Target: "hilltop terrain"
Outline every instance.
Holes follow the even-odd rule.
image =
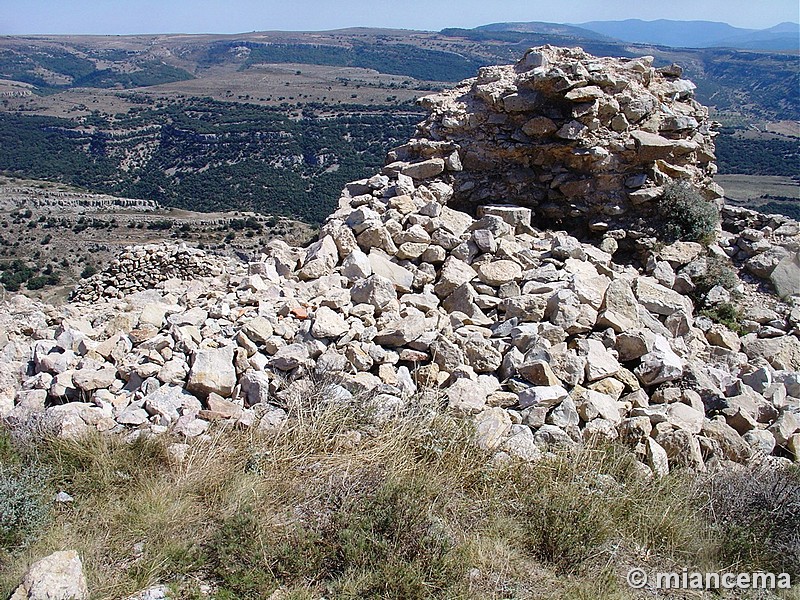
[[[723,47],[752,50],[764,50],[800,51],[800,24],[787,22],[761,30],[733,27],[725,23],[708,21],[687,21],[667,20],[643,21],[636,18],[622,21],[600,21],[581,23],[579,27],[620,40],[630,42],[656,44],[674,47],[690,47],[694,48]]]
[[[0,465],[0,592],[31,600],[60,586],[74,599],[214,598],[220,600],[357,598],[663,598],[718,597],[718,585],[689,590],[659,589],[656,572],[773,572],[780,583],[757,597],[790,598],[797,592],[800,504],[800,222],[725,205],[714,175],[714,123],[677,65],[655,66],[653,57],[602,58],[579,49],[544,46],[527,50],[515,64],[481,67],[475,77],[420,99],[427,115],[409,139],[389,151],[379,172],[347,183],[313,243],[301,248],[273,238],[257,257],[224,256],[173,243],[130,246],[76,287],[69,302],[57,307],[14,294],[0,312]],[[653,578],[640,590],[625,576],[632,566]],[[726,598],[752,598],[752,590],[721,590]]]

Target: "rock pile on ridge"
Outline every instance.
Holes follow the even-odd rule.
[[[568,225],[571,230],[582,225],[600,231],[625,227],[634,235],[646,232],[657,212],[657,201],[665,184],[674,179],[690,182],[708,201],[721,201],[722,189],[711,180],[716,172],[713,138],[707,109],[693,99],[694,84],[682,78],[679,66],[654,69],[651,56],[632,59],[596,58],[579,49],[544,47],[530,49],[515,66],[491,66],[480,69],[477,78],[467,80],[450,90],[423,98],[421,102],[431,115],[420,125],[414,139],[392,152],[385,173],[401,172],[414,176],[438,176],[454,188],[453,206],[472,212],[479,204],[507,202],[533,209],[538,223]]]
[[[223,268],[217,259],[199,250],[185,246],[151,245],[128,248],[119,255],[107,268],[83,281],[70,297],[74,300],[91,302],[104,298],[114,297],[121,298],[130,293],[153,288],[158,284],[172,278],[192,279],[220,273]]]
[[[190,438],[203,435],[213,420],[266,429],[284,424],[290,399],[311,396],[321,375],[333,381],[324,392],[337,402],[366,397],[377,418],[403,408],[420,391],[435,391],[449,410],[473,418],[481,446],[532,461],[551,448],[582,444],[593,438],[623,439],[657,476],[678,465],[700,470],[729,461],[744,462],[775,453],[782,460],[800,455],[800,309],[778,301],[748,309],[744,337],[698,313],[688,293],[711,275],[715,261],[738,254],[743,237],[724,236],[719,246],[680,241],[652,252],[641,269],[615,263],[610,253],[562,231],[546,231],[534,225],[530,207],[489,202],[476,208],[476,217],[450,207],[458,192],[442,175],[469,161],[461,149],[450,146],[447,158],[425,157],[401,165],[392,161],[382,174],[346,185],[337,209],[321,229],[318,241],[303,249],[272,240],[261,259],[246,265],[193,252],[193,261],[217,265],[208,276],[161,280],[154,288],[121,295],[120,275],[112,270],[99,275],[91,303],[77,302],[58,309],[39,306],[19,295],[6,305],[0,351],[0,413],[13,428],[37,421],[61,435],[77,435],[91,428],[111,432],[173,432]],[[761,224],[785,251],[776,261],[796,260],[799,236],[791,221],[774,228]],[[184,249],[151,247],[127,250],[143,264],[150,264],[150,255],[180,256]],[[735,286],[716,285],[702,297],[705,307],[723,305]],[[545,48],[541,55],[573,57],[578,52]],[[629,70],[658,80],[650,68]],[[586,68],[598,82],[603,72]]]

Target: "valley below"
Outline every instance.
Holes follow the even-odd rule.
[[[0,37],[0,172],[6,175],[0,194],[8,200],[8,189],[25,188],[4,208],[2,263],[8,270],[15,261],[28,261],[29,276],[47,284],[34,293],[63,297],[87,265],[106,260],[120,246],[170,238],[229,252],[253,252],[264,233],[302,240],[334,210],[344,183],[370,176],[384,164],[386,151],[411,137],[425,113],[415,101],[473,75],[481,65],[514,62],[525,48],[542,43],[581,45],[599,55],[653,55],[656,65],[678,62],[697,85],[696,93],[722,127],[716,142],[721,184],[730,203],[798,218],[798,113],[796,56],[771,52],[735,52],[723,49],[677,49],[577,37],[570,30],[512,31],[445,30],[441,33],[358,28],[314,33],[268,32],[229,35],[83,36]],[[144,213],[114,202],[100,209],[91,206],[31,205],[27,200],[61,190],[151,201],[157,207]],[[259,228],[230,229],[227,223],[256,222]]]

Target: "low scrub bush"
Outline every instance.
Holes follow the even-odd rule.
[[[741,315],[738,309],[732,303],[722,303],[718,305],[701,310],[700,314],[709,318],[716,323],[721,324],[737,334],[742,335],[744,330],[741,324]]]
[[[665,186],[664,192],[659,203],[659,212],[663,220],[663,227],[659,228],[667,241],[683,240],[707,243],[712,239],[719,222],[719,212],[714,204],[705,200],[696,189],[686,182],[674,182]]]
[[[0,466],[0,549],[7,551],[19,550],[41,534],[49,522],[51,512],[52,494],[45,482],[45,478],[33,467],[24,463],[11,466]]]
[[[520,508],[518,518],[523,522],[523,545],[541,561],[554,567],[558,573],[581,574],[592,572],[630,544],[676,559],[692,556],[695,560],[702,555],[706,540],[700,520],[697,487],[688,474],[676,473],[658,480],[643,479],[635,464],[635,460],[629,452],[617,446],[603,446],[581,450],[577,455],[561,455],[517,472],[511,503]]]
[[[415,478],[403,481],[380,480],[380,474],[358,473],[353,476],[357,481],[322,490],[322,497],[315,502],[304,502],[290,524],[270,524],[258,519],[251,507],[226,519],[208,546],[209,556],[208,564],[220,581],[220,597],[240,600],[264,598],[279,587],[302,588],[312,586],[326,590],[335,597],[382,598],[432,598],[457,591],[464,581],[464,567],[451,557],[455,545],[434,516],[436,496]]]
[[[743,468],[717,474],[708,482],[708,516],[719,536],[719,558],[730,565],[753,567],[774,573],[789,572],[795,580],[800,576],[800,468],[795,466],[778,470],[766,467]]]
[[[711,256],[706,261],[707,266],[704,274],[692,278],[696,287],[695,294],[703,296],[714,287],[719,285],[729,291],[734,291],[741,282],[729,261],[722,258]]]

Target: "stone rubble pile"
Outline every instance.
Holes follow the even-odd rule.
[[[780,298],[789,298],[800,295],[800,224],[782,215],[768,215],[741,208],[725,206],[722,211],[722,236],[719,242],[725,254],[737,263],[742,264],[746,272],[757,278],[768,280]]]
[[[303,249],[273,239],[260,260],[246,264],[176,248],[132,248],[108,272],[76,294],[76,302],[54,310],[16,295],[0,314],[0,415],[10,427],[40,426],[66,437],[90,430],[203,436],[213,421],[266,430],[283,425],[292,398],[311,399],[323,378],[327,398],[345,402],[363,398],[379,418],[406,407],[418,393],[436,393],[448,410],[474,420],[479,445],[499,453],[532,461],[551,449],[581,445],[592,439],[619,439],[633,448],[645,470],[660,476],[676,466],[702,470],[732,461],[742,463],[766,457],[777,463],[800,456],[800,310],[797,295],[747,310],[744,337],[700,314],[688,295],[716,259],[753,250],[740,242],[756,235],[722,235],[720,245],[679,242],[653,250],[641,268],[614,263],[611,253],[563,232],[534,227],[530,207],[489,202],[476,208],[476,217],[450,207],[458,193],[441,173],[459,173],[470,151],[426,141],[416,162],[390,163],[383,173],[346,185],[337,209],[320,230],[318,241]],[[547,47],[539,52],[548,62],[542,94],[560,80],[565,103],[600,103],[611,89],[632,95],[616,109],[640,106],[639,88],[672,89],[674,117],[667,159],[675,160],[679,131],[692,131],[684,105],[700,112],[687,98],[688,85],[670,74],[658,75],[640,58],[618,74],[620,63]],[[789,257],[800,238],[788,221],[762,237],[779,236]],[[527,73],[535,83],[539,70],[497,67],[499,90]],[[704,294],[707,306],[731,301],[729,289]],[[700,162],[681,163],[697,184],[700,172],[714,171]],[[618,133],[628,135],[637,111],[629,113]],[[423,156],[430,147],[449,150],[445,158]],[[706,139],[701,134],[691,152],[696,158]],[[528,106],[521,101],[504,99],[504,108]],[[607,203],[611,189],[592,188]],[[586,127],[582,140],[598,131]]]
[[[74,291],[70,299],[77,301],[93,302],[103,298],[115,297],[121,298],[130,293],[150,289],[160,283],[172,278],[193,279],[220,273],[223,265],[215,256],[207,255],[204,251],[182,245],[171,245],[150,244],[146,245],[126,248],[107,268],[85,280]]]
[[[516,65],[481,67],[476,78],[463,81],[456,88],[420,99],[431,114],[420,126],[414,139],[392,152],[385,173],[403,172],[414,177],[438,177],[453,188],[452,206],[470,211],[487,202],[509,202],[533,209],[538,223],[554,223],[574,231],[586,226],[599,233],[610,229],[637,238],[659,226],[657,202],[667,182],[677,179],[691,183],[708,200],[721,204],[722,189],[711,180],[716,172],[713,137],[707,109],[693,99],[694,83],[681,78],[681,67],[653,68],[651,56],[627,59],[593,57],[579,48],[543,47],[530,49]]]

